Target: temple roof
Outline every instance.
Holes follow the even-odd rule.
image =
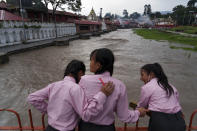
[[[18,21],[22,21],[22,17],[16,15],[4,10],[0,10],[0,21],[7,20]],[[29,19],[24,19],[24,21],[27,21]]]

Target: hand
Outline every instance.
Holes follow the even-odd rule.
[[[130,102],[129,105],[129,106],[135,110],[137,106],[138,105],[134,102]]]
[[[151,112],[148,110],[146,113],[146,115],[150,117],[151,116]]]
[[[101,89],[101,93],[102,92],[107,96],[111,95],[113,93],[115,85],[114,87],[114,84],[111,82],[106,83]]]
[[[137,109],[140,113],[140,117],[144,117],[149,110],[148,110],[144,108],[137,108]]]

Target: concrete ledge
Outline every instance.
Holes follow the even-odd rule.
[[[93,31],[92,36],[100,36],[102,34],[99,32],[94,32]]]
[[[80,34],[79,38],[82,39],[87,40],[85,39],[90,39],[90,35],[91,36],[93,35],[91,33],[87,33],[85,34]]]
[[[7,54],[8,53],[5,53],[1,52],[0,55],[0,64],[4,64],[9,62],[9,58]]]
[[[55,43],[56,40],[58,44],[57,45],[67,45],[68,43],[68,41],[75,40],[75,39],[79,39],[79,35],[73,35],[71,36],[66,36],[55,39],[49,39],[40,41],[32,42],[28,42],[24,44],[20,44],[10,45],[2,47],[0,47],[0,52],[7,52],[8,55],[16,53],[26,52],[25,51],[41,48],[42,48],[54,45],[56,45]],[[67,42],[64,42],[65,41]]]
[[[24,52],[30,50],[46,47],[55,45],[60,46],[68,46],[70,41],[78,39],[90,39],[91,36],[100,36],[100,34],[106,33],[110,32],[107,30],[103,30],[105,31],[101,31],[92,33],[78,34],[66,36],[63,36],[55,39],[55,38],[50,39],[46,39],[39,41],[31,41],[33,42],[28,41],[25,43],[24,44],[22,43],[12,44],[14,43],[4,46],[0,46],[0,53],[3,52],[2,57],[2,63],[4,63],[9,61],[9,57],[7,57],[8,55],[18,53]],[[5,51],[6,53],[6,54],[4,53]],[[1,64],[1,60],[0,62]]]
[[[54,43],[54,45],[59,46],[68,46],[69,44],[69,40],[55,40]]]

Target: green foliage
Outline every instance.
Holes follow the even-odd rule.
[[[141,16],[138,12],[135,12],[131,14],[130,17],[130,18],[137,19]]]
[[[172,18],[177,22],[177,25],[192,25],[194,23],[195,19],[194,13],[197,12],[197,7],[195,7],[195,3],[197,3],[197,0],[189,0],[189,3],[188,1],[187,7],[183,6],[184,5],[179,5],[173,8],[173,14]]]
[[[183,25],[184,23],[184,19],[186,18],[183,18],[187,15],[185,14],[186,12],[186,7],[182,5],[179,5],[173,8],[173,14],[172,18],[176,21],[178,25]]]
[[[31,28],[40,29],[42,27],[40,25],[36,26],[38,25],[33,25],[28,27]]]
[[[159,12],[154,12],[156,13],[151,13],[150,16],[151,19],[160,18],[162,18],[163,17],[161,13]]]
[[[109,12],[107,13],[106,13],[104,17],[107,18],[111,18],[112,16],[110,12]]]
[[[42,27],[39,25],[35,25],[29,26],[25,24],[24,26],[17,26],[19,27],[15,26],[13,27],[16,28],[25,28],[26,29],[31,28],[40,29]]]
[[[52,5],[53,11],[54,13],[58,7],[59,8],[63,10],[64,10],[64,6],[67,5],[68,9],[76,12],[77,11],[81,11],[81,7],[82,3],[81,5],[81,0],[44,0],[45,4],[47,3]]]
[[[179,27],[175,27],[169,30],[172,30],[170,31],[182,32],[190,34],[197,34],[197,27],[191,26],[177,26]]]
[[[192,50],[197,51],[197,37],[187,37],[180,35],[169,33],[167,33],[167,32],[154,29],[150,30],[151,29],[138,29],[134,30],[136,34],[137,34],[145,38],[146,39],[151,39],[159,41],[162,40],[166,40],[170,42],[182,44],[191,45],[195,47],[190,50]],[[183,47],[180,48],[189,50],[189,48]]]
[[[81,0],[70,0],[74,2],[68,3],[68,6],[70,6],[70,8],[68,8],[75,12],[81,11],[81,7],[82,3],[81,5]],[[69,0],[66,0],[66,2],[69,2]]]
[[[54,22],[56,22],[55,17],[55,13],[58,7],[59,8],[62,10],[65,10],[65,8],[63,7],[67,6],[69,10],[71,10],[75,12],[79,12],[81,11],[81,7],[82,3],[81,5],[81,0],[44,0],[45,7],[46,5],[47,7],[49,3],[52,7],[53,11],[52,15],[53,13],[53,18]]]
[[[149,5],[145,5],[144,8],[144,15],[151,15],[152,11],[150,3]]]
[[[29,27],[29,26],[25,24],[24,27],[26,29],[30,28]]]
[[[124,18],[128,18],[128,14],[129,14],[127,10],[125,8],[123,11]]]
[[[189,0],[187,4],[188,7],[194,7],[195,5],[196,2],[197,4],[197,0]]]
[[[169,47],[172,49],[181,49],[186,50],[193,51],[197,52],[197,46],[193,47],[195,48],[183,47],[171,46]],[[189,55],[188,57],[190,57]]]
[[[36,10],[47,12],[48,10],[48,9],[44,3],[43,4],[42,0],[32,0],[32,7],[35,11]]]

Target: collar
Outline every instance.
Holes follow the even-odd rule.
[[[152,78],[149,82],[153,81],[157,81],[158,80],[155,76],[155,78]]]
[[[110,76],[110,72],[107,71],[103,73],[100,75],[106,76]]]
[[[75,79],[73,77],[69,76],[65,76],[64,79],[65,80],[71,81],[75,83],[76,83]]]

